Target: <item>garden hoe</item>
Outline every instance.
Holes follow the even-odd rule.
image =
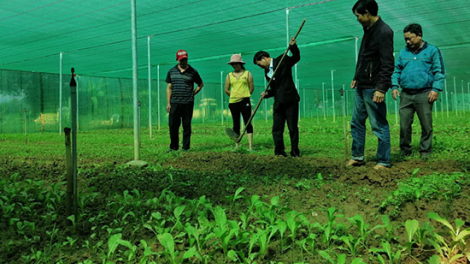
[[[225,131],[228,136],[238,144],[246,133],[248,125],[250,124],[262,101],[264,97],[261,97],[258,102],[254,110],[245,126],[245,128],[242,134],[238,135],[233,129],[229,128],[225,128]],[[274,71],[272,76],[266,86],[264,92],[265,93],[268,89],[279,67],[282,63],[285,57],[289,50],[288,46],[284,53]],[[295,36],[294,35],[294,39],[296,39],[306,21],[305,19],[304,19]]]

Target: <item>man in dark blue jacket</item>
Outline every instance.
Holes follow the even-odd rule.
[[[400,147],[402,156],[408,156],[412,154],[411,140],[412,132],[412,125],[415,112],[417,113],[422,128],[421,139],[419,149],[422,158],[428,159],[431,151],[432,145],[433,128],[432,123],[432,110],[433,104],[438,98],[439,92],[443,91],[445,78],[445,71],[443,59],[439,49],[423,40],[422,27],[418,24],[410,24],[404,28],[404,37],[407,47],[400,51],[392,78],[392,95],[395,100],[400,96]],[[401,94],[398,89],[400,85],[402,89]]]
[[[364,33],[358,57],[355,75],[351,84],[351,88],[356,89],[355,102],[351,123],[351,132],[353,139],[351,160],[347,164],[347,166],[359,166],[364,164],[364,154],[366,129],[365,122],[369,116],[373,133],[378,137],[377,164],[373,169],[388,169],[390,166],[390,137],[389,126],[386,116],[385,94],[391,86],[391,76],[393,72],[394,59],[393,56],[393,31],[378,15],[378,6],[375,0],[358,0],[352,9],[358,21],[363,27]]]
[[[296,157],[300,157],[300,151],[298,147],[299,137],[298,125],[299,107],[300,98],[294,83],[292,75],[292,68],[300,59],[300,52],[297,46],[294,38],[292,38],[289,45],[292,56],[286,56],[280,65],[279,64],[282,57],[282,55],[276,58],[271,58],[268,52],[262,51],[257,52],[253,59],[254,64],[265,70],[265,76],[268,81],[272,78],[268,92],[261,94],[265,98],[274,97],[273,114],[273,124],[272,133],[275,146],[275,156],[287,156],[284,143],[283,136],[286,121],[287,122],[291,143],[291,150],[290,155]],[[273,74],[278,64],[279,67],[274,78]]]

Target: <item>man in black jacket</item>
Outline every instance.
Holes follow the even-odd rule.
[[[264,98],[274,97],[273,114],[273,124],[272,133],[275,146],[275,156],[286,156],[283,135],[286,121],[288,126],[291,143],[291,156],[296,157],[300,157],[300,151],[298,147],[299,137],[298,125],[299,107],[300,98],[295,86],[292,75],[292,68],[300,59],[300,52],[296,44],[296,40],[292,38],[289,44],[290,51],[292,52],[292,57],[286,55],[280,66],[279,63],[283,55],[276,58],[271,58],[268,52],[262,51],[257,52],[253,59],[253,63],[265,70],[265,76],[268,82],[272,78],[270,85],[270,89],[261,95]],[[273,74],[279,64],[275,77],[273,77]]]
[[[351,122],[351,133],[353,138],[352,151],[352,157],[346,166],[359,166],[364,164],[364,153],[366,129],[365,122],[369,116],[373,133],[378,137],[377,164],[373,169],[386,169],[390,167],[390,135],[389,126],[386,116],[385,94],[391,86],[391,78],[394,68],[393,45],[393,31],[378,15],[378,6],[375,0],[358,0],[352,9],[358,21],[363,27],[364,31],[364,35],[362,40],[356,67],[356,72],[353,80],[351,84],[351,89],[356,89],[355,104]]]

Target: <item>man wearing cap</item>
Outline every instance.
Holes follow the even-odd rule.
[[[268,52],[262,51],[257,52],[254,56],[253,61],[254,64],[265,70],[265,77],[267,81],[271,80],[270,89],[260,95],[264,98],[274,97],[273,114],[273,122],[272,133],[275,146],[274,152],[276,156],[282,156],[286,157],[285,147],[283,138],[285,123],[287,123],[291,144],[291,150],[290,155],[293,157],[300,157],[300,151],[298,147],[299,137],[298,122],[300,97],[293,81],[292,72],[292,68],[300,59],[300,52],[296,44],[296,40],[292,38],[289,44],[290,51],[292,52],[292,56],[285,56],[281,63],[282,55],[276,58],[271,58]],[[275,77],[273,75],[276,68],[278,68]]]
[[[196,70],[188,64],[188,56],[186,50],[179,50],[176,54],[177,65],[173,67],[169,70],[166,78],[167,86],[167,103],[166,110],[169,114],[170,144],[170,148],[167,152],[175,151],[179,149],[179,128],[182,121],[183,126],[183,144],[182,148],[184,152],[190,149],[191,126],[191,122],[193,114],[194,100],[194,96],[203,88],[203,82],[200,76]],[[198,86],[194,89],[194,82]]]

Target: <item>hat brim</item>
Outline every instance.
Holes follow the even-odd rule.
[[[183,59],[188,59],[188,56],[186,55],[184,55],[180,57],[176,60],[179,61]]]

